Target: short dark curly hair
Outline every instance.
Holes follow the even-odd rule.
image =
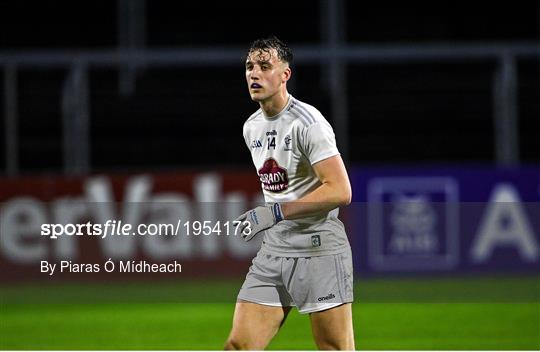
[[[289,64],[291,64],[293,59],[293,54],[291,49],[282,41],[275,36],[271,36],[266,38],[257,39],[253,41],[245,57],[244,56],[244,61],[248,57],[250,53],[257,51],[269,52],[271,49],[275,49],[280,60]]]

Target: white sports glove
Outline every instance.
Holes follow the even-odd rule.
[[[246,212],[238,217],[235,221],[240,222],[238,226],[238,231],[246,242],[252,239],[256,235],[262,231],[267,229],[273,226],[280,221],[283,220],[283,216],[281,206],[278,202],[273,204],[265,206],[260,206]]]

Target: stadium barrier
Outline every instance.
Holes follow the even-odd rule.
[[[355,229],[353,239],[356,272],[364,274],[436,273],[517,273],[540,272],[540,167],[502,168],[476,167],[380,168],[354,168],[351,174],[354,204],[358,204],[350,226]]]
[[[258,182],[251,172],[184,173],[125,175],[98,175],[76,178],[54,177],[36,177],[0,180],[0,266],[0,281],[5,282],[36,280],[99,280],[122,278],[165,278],[182,276],[192,278],[221,277],[243,277],[263,238],[245,244],[235,233],[231,221],[244,211],[263,202]],[[469,273],[540,273],[540,167],[512,169],[473,168],[351,168],[350,173],[354,197],[352,205],[342,209],[341,218],[346,225],[353,248],[355,270],[358,275]],[[127,224],[131,227],[129,233],[120,233]]]

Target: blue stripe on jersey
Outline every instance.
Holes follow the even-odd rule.
[[[313,124],[315,121],[313,117],[307,114],[303,111],[300,109],[298,105],[295,105],[293,108],[294,112],[301,115],[303,120],[304,120],[306,125],[308,126]]]
[[[304,113],[304,117],[305,115],[311,123],[315,123],[316,122],[315,118],[314,118],[312,113],[311,113],[304,107],[299,104],[297,104],[296,107],[298,110]]]
[[[289,112],[297,118],[299,118],[306,127],[310,125],[312,125],[311,124],[303,114],[298,110],[293,107]]]

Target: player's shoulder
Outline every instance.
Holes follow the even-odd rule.
[[[246,131],[249,127],[251,125],[256,121],[262,119],[263,117],[262,109],[259,108],[259,109],[249,116],[246,120],[243,125],[243,129],[245,133]]]
[[[293,100],[290,106],[289,111],[295,118],[295,120],[305,127],[308,127],[314,124],[323,122],[324,123],[328,123],[320,111],[314,106],[299,100],[295,98],[292,98]]]
[[[246,120],[244,124],[246,124],[255,120],[258,118],[262,118],[263,117],[262,110],[260,107],[259,109],[250,115]]]
[[[249,116],[244,123],[243,128],[244,126],[244,129],[250,124],[262,118],[263,118],[262,108],[261,110],[259,107],[259,109]]]

